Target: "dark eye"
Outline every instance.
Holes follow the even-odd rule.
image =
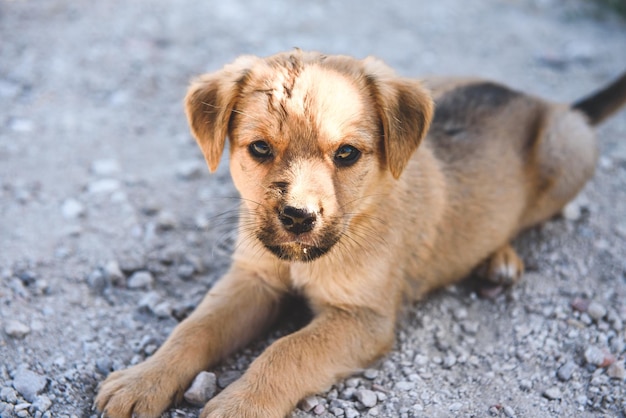
[[[251,155],[257,159],[262,160],[267,159],[272,156],[272,152],[270,146],[264,141],[260,140],[254,142],[250,144],[248,148]]]
[[[334,156],[334,160],[336,165],[345,167],[353,164],[360,158],[361,152],[356,148],[350,145],[342,145],[336,152]]]

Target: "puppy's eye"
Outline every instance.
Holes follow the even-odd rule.
[[[358,149],[350,145],[342,145],[335,153],[334,157],[334,161],[336,165],[344,167],[349,166],[355,163],[360,158],[361,153]]]
[[[272,156],[272,152],[270,146],[264,141],[260,140],[254,142],[250,144],[248,148],[251,155],[255,158],[261,160],[266,160]]]

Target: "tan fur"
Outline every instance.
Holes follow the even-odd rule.
[[[155,417],[179,398],[195,376],[263,332],[275,320],[282,297],[295,292],[307,298],[315,317],[306,327],[275,342],[252,364],[243,376],[205,405],[201,417],[284,417],[302,398],[325,388],[383,355],[393,343],[394,326],[403,298],[418,299],[431,290],[458,281],[486,260],[486,278],[509,285],[521,276],[524,265],[508,242],[522,230],[554,215],[576,194],[593,173],[597,153],[594,136],[582,113],[479,80],[412,80],[399,77],[379,61],[296,51],[265,58],[243,57],[221,71],[201,77],[191,85],[185,103],[191,128],[212,172],[217,168],[227,136],[231,143],[230,171],[242,198],[239,237],[229,272],[213,287],[191,316],[180,324],[161,348],[142,364],[111,374],[101,386],[95,405],[111,418]],[[345,167],[335,156],[344,144],[360,149],[360,159]],[[263,140],[271,149],[271,158],[261,160],[251,154],[250,145]],[[310,231],[293,233],[289,222],[303,218],[314,224]],[[438,107],[433,119],[433,101],[424,86],[430,89]],[[296,208],[305,215],[290,215],[289,208]]]

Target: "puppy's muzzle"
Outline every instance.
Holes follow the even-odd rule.
[[[279,219],[283,226],[287,231],[297,235],[309,232],[314,228],[317,218],[316,214],[305,209],[298,208],[291,206],[285,206],[279,214]]]

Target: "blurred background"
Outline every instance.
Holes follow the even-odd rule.
[[[52,405],[43,410],[22,409],[33,415],[86,416],[96,384],[108,371],[141,360],[189,310],[227,266],[237,203],[225,164],[211,177],[187,127],[181,103],[191,77],[218,69],[241,54],[268,55],[293,48],[381,58],[405,77],[437,74],[485,76],[544,97],[565,102],[580,98],[626,70],[625,0],[442,0],[421,2],[408,0],[227,1],[157,0],[0,0],[0,284],[0,319],[5,332],[0,334],[0,388],[11,388],[22,365],[44,377]],[[534,293],[536,303],[568,306],[573,293],[614,305],[619,318],[625,292],[626,186],[626,118],[623,112],[600,129],[602,157],[597,178],[573,212],[572,222],[584,222],[580,231],[574,224],[556,223],[554,227],[566,243],[575,229],[578,244],[554,244],[538,254],[527,251],[531,263],[558,278],[549,292]],[[570,416],[581,406],[573,400],[581,393],[599,405],[594,411],[619,411],[623,389],[608,387],[612,402],[587,392],[591,372],[581,371],[587,379],[582,387],[568,387],[571,402],[545,407],[541,391],[527,404],[524,390],[513,389],[505,397],[495,381],[493,403],[502,395],[515,411],[525,411],[527,416]],[[548,386],[561,359],[555,352],[569,353],[562,331],[557,326],[549,336],[560,344],[548,348],[535,369],[537,385]],[[440,318],[443,329],[451,328],[457,319],[428,305],[424,314]],[[498,339],[515,343],[511,325],[496,323]],[[454,412],[484,415],[490,406],[469,404]],[[433,341],[414,339],[401,346],[412,353],[422,341],[426,351]],[[433,406],[430,416],[449,416],[451,401],[441,407]],[[136,271],[149,271],[148,282],[130,283]],[[491,307],[478,305],[468,315],[489,316]],[[597,275],[616,278],[596,288]],[[601,260],[605,269],[593,274],[593,259]],[[484,369],[460,370],[464,376],[481,375]],[[581,346],[579,342],[571,355],[580,360]],[[623,362],[624,347],[612,350]],[[579,284],[565,283],[565,277],[576,277]],[[138,316],[138,306],[151,314]],[[623,328],[613,332],[623,340]],[[445,380],[432,385],[447,388]]]

